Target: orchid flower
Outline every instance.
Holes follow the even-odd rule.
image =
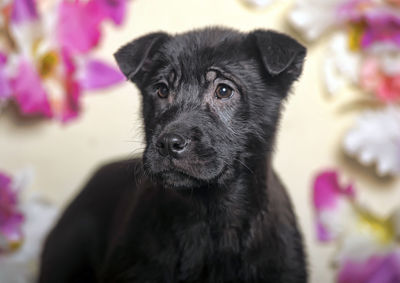
[[[352,186],[350,185],[343,187],[339,185],[337,173],[332,170],[328,171],[325,171],[317,176],[314,182],[313,204],[316,211],[316,228],[318,240],[324,242],[333,240],[342,234],[346,229],[344,220],[351,216],[352,205],[351,201],[356,196]]]
[[[400,208],[388,218],[382,218],[375,215],[357,201],[356,193],[353,185],[340,185],[338,173],[334,170],[326,170],[316,176],[313,188],[313,201],[316,219],[317,234],[319,241],[338,241],[339,249],[334,261],[338,269],[337,283],[389,283],[400,282],[400,246],[396,239],[400,236]]]
[[[65,122],[77,117],[80,110],[80,101],[83,91],[99,89],[116,84],[125,79],[119,70],[101,61],[90,57],[90,51],[98,45],[101,37],[101,23],[105,20],[110,20],[119,26],[123,20],[126,4],[124,0],[110,2],[105,0],[75,1],[60,0],[55,8],[47,13],[39,13],[38,2],[31,0],[12,0],[11,5],[11,13],[4,19],[9,27],[12,49],[7,54],[7,60],[0,58],[0,64],[4,67],[0,73],[0,98],[6,97],[15,101],[24,115],[38,115],[59,120]]]
[[[55,206],[48,203],[39,196],[32,196],[21,204],[21,210],[25,216],[25,222],[22,227],[22,230],[25,237],[24,241],[21,247],[13,253],[2,256],[0,254],[0,282],[13,283],[25,283],[36,282],[39,268],[39,262],[41,250],[46,236],[58,217],[59,211]]]
[[[361,68],[360,79],[360,83],[362,87],[366,90],[376,94],[378,98],[384,102],[400,101],[400,71],[392,75],[386,74],[391,71],[385,70],[380,61],[379,58],[371,56],[364,61]],[[400,60],[398,63],[400,64]]]
[[[4,66],[6,65],[7,59],[6,55],[0,52],[0,104],[11,96],[11,87],[4,70]]]
[[[18,248],[22,244],[23,238],[21,225],[23,224],[24,218],[19,208],[18,189],[13,186],[11,177],[5,174],[0,172],[0,254],[12,251]]]
[[[337,8],[337,14],[340,21],[349,23],[355,37],[353,40],[353,48],[359,48],[366,49],[376,42],[392,44],[400,48],[400,22],[399,7],[389,7],[388,4],[383,4],[376,1],[368,0],[351,0],[345,2]]]
[[[377,172],[380,175],[395,174],[400,174],[400,110],[394,106],[388,107],[381,110],[371,111],[366,111],[359,118],[354,128],[349,131],[345,137],[343,146],[346,153],[357,158],[363,165],[369,165],[376,162]]]
[[[33,177],[32,170],[25,169],[11,176],[1,173],[0,176],[0,282],[15,283],[24,283],[35,282],[38,268],[41,248],[46,235],[54,223],[58,214],[58,209],[46,202],[39,196],[34,194],[30,194],[22,200],[21,196],[22,192],[27,195],[26,190],[29,186]]]

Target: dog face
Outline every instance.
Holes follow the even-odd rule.
[[[282,101],[286,97],[292,83],[300,75],[306,51],[304,47],[288,36],[271,31],[259,30],[246,34],[227,29],[217,28],[210,28],[172,36],[165,33],[153,33],[132,41],[117,51],[115,57],[120,68],[127,78],[136,84],[142,93],[142,110],[145,127],[146,147],[143,158],[145,168],[147,172],[168,187],[183,188],[192,188],[214,183],[225,184],[246,168],[251,171],[246,164],[250,158],[265,158],[272,149]]]

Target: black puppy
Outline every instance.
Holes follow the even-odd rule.
[[[89,282],[262,282],[280,283],[307,282],[306,263],[302,240],[289,199],[271,164],[274,141],[283,101],[287,96],[292,83],[300,76],[306,49],[290,37],[273,31],[259,30],[249,33],[220,28],[209,28],[173,36],[163,33],[154,33],[141,37],[122,47],[115,56],[122,71],[142,92],[142,109],[145,127],[146,148],[142,159],[117,162],[101,168],[72,203],[48,237],[42,256],[40,283]]]

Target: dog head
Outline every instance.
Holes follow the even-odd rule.
[[[275,133],[280,114],[281,103],[287,95],[292,84],[300,75],[306,51],[303,46],[290,37],[273,31],[257,30],[250,33],[243,33],[228,29],[218,28],[209,28],[172,36],[163,32],[149,34],[132,41],[118,50],[115,55],[118,65],[127,78],[137,85],[142,94],[142,110],[145,127],[146,147],[143,158],[146,171],[169,187],[183,188],[198,187],[213,183],[224,184],[237,175],[239,170],[251,169],[246,165],[251,158],[262,159],[272,150]]]

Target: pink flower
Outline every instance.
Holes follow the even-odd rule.
[[[56,16],[47,14],[40,15],[36,6],[37,2],[33,0],[14,0],[11,4],[11,16],[6,19],[9,23],[9,33],[16,48],[8,56],[9,60],[0,53],[0,98],[14,99],[24,115],[39,115],[43,117],[58,119],[63,122],[67,122],[77,117],[81,109],[80,102],[83,90],[91,90],[103,88],[113,85],[125,79],[118,69],[90,57],[88,53],[97,45],[101,37],[101,25],[104,20],[110,20],[117,24],[121,24],[125,13],[126,5],[126,0],[91,0],[87,1],[73,0],[61,0],[55,10]],[[52,23],[55,19],[55,24],[51,26],[43,26],[44,23]],[[46,88],[51,84],[51,90]],[[49,17],[46,21],[43,17]]]
[[[89,51],[98,44],[101,35],[100,26],[102,20],[104,16],[101,9],[92,1],[87,2],[73,1],[62,1],[58,8],[57,37],[60,45],[72,52],[85,53]]]
[[[346,201],[351,200],[356,196],[352,186],[350,185],[343,187],[339,185],[337,172],[333,170],[327,170],[319,174],[315,179],[313,189],[313,202],[317,220],[316,221],[316,227],[318,240],[323,241],[329,241],[335,238],[340,232],[336,229],[340,229],[340,223],[334,222],[337,220],[342,221],[342,219],[337,219],[337,217],[344,216],[340,212],[346,212],[345,209]]]
[[[395,101],[400,99],[400,74],[398,74],[398,75],[394,77],[390,76],[383,78],[377,90],[378,95],[385,101]]]
[[[400,250],[384,255],[378,255],[372,256],[365,260],[359,261],[352,260],[348,260],[343,263],[339,271],[338,278],[338,283],[395,283],[400,282]]]
[[[333,170],[328,170],[319,174],[316,178],[314,184],[314,188],[313,201],[315,209],[319,211],[326,209],[335,209],[338,203],[339,199],[343,196],[353,198],[355,194],[353,187],[350,185],[343,187],[339,185],[337,172]]]
[[[323,229],[317,231],[319,241],[336,240],[340,248],[336,251],[334,262],[338,269],[337,283],[395,283],[400,282],[400,249],[396,241],[399,234],[400,212],[395,210],[388,218],[378,217],[357,201],[352,185],[341,186],[338,181],[338,175],[336,171],[331,170],[322,172],[315,178],[313,195],[317,221],[317,227]]]
[[[11,178],[3,173],[0,173],[0,252],[6,252],[18,247],[22,240],[22,233],[21,226],[24,219],[23,215],[19,212],[18,207],[18,198],[17,193],[11,186]]]
[[[394,12],[389,8],[383,5],[370,0],[352,0],[346,1],[338,7],[338,17],[341,21],[350,23],[352,25],[358,25],[362,30],[359,45],[365,50],[375,43],[379,42],[390,43],[400,47],[400,17],[398,13]]]
[[[11,84],[14,95],[16,101],[19,105],[23,114],[28,115],[42,115],[46,117],[52,117],[52,113],[46,92],[42,85],[40,78],[35,68],[29,61],[21,59],[19,63],[18,70],[16,77],[11,80]]]
[[[84,64],[82,68],[82,72],[80,73],[81,77],[79,79],[79,84],[85,89],[89,90],[100,89],[119,82],[123,81],[125,79],[121,72],[99,60],[87,60]]]
[[[383,72],[377,59],[372,57],[368,57],[364,62],[361,68],[360,77],[360,83],[363,88],[368,91],[371,91],[377,95],[379,99],[384,102],[388,102],[395,101],[400,99],[400,74],[394,75],[387,75]]]
[[[38,13],[36,7],[35,0],[14,0],[13,3],[11,15],[11,20],[15,23],[21,23],[27,21],[32,21],[38,19]]]
[[[0,52],[0,101],[8,99],[11,95],[11,89],[10,84],[8,78],[4,69],[5,65],[6,65],[7,59],[6,55]]]
[[[116,24],[121,24],[125,13],[126,0],[93,0],[86,2],[77,0],[73,1],[69,1],[65,0],[60,4],[59,9],[57,25],[57,29],[58,39],[61,45],[72,52],[85,53],[89,51],[99,43],[101,32],[101,24],[103,20],[110,19]]]
[[[394,44],[400,47],[400,16],[395,14],[381,13],[369,13],[365,15],[364,20],[366,24],[365,31],[362,37],[361,41],[361,45],[364,49],[369,47],[376,42],[389,42]]]
[[[67,50],[63,50],[62,54],[62,58],[64,69],[64,84],[65,94],[62,100],[58,102],[58,106],[54,105],[57,110],[57,115],[62,122],[66,122],[77,117],[80,110],[81,87],[77,81],[75,80],[76,66],[72,56]]]
[[[107,18],[111,19],[116,25],[121,25],[123,21],[126,9],[126,0],[94,0],[95,3],[99,6],[102,11],[103,15]]]

